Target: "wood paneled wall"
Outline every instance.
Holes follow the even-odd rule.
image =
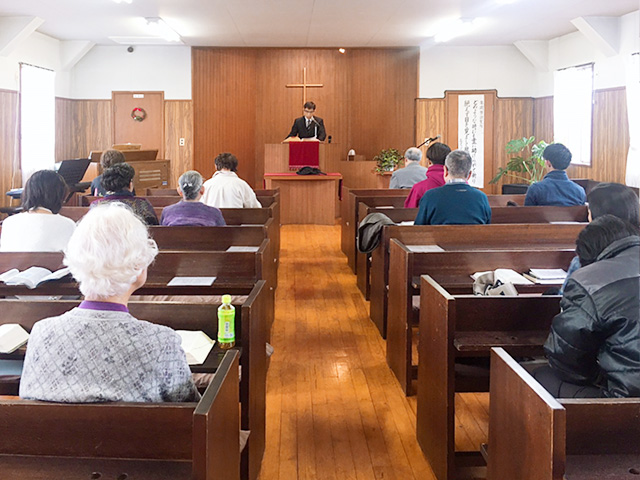
[[[504,167],[508,163],[509,156],[505,151],[506,144],[512,139],[531,136],[533,131],[533,98],[498,98],[495,105],[494,138],[494,168],[493,173],[495,175],[500,167]],[[523,181],[507,176],[500,180],[499,185],[491,186],[490,193],[501,193],[500,185],[507,183],[521,183]],[[491,179],[490,178],[486,180],[487,184]]]
[[[92,150],[100,151],[109,148],[113,143],[112,104],[111,100],[85,100],[56,98],[56,162],[68,159],[87,157]],[[176,180],[183,172],[193,168],[193,109],[191,100],[178,101],[168,100],[163,103],[165,120],[164,131],[165,142],[164,157],[171,160],[171,170],[169,186],[173,187],[177,184]],[[180,137],[185,139],[185,146],[181,147],[179,142]]]
[[[431,138],[441,134],[439,141],[448,145],[449,141],[446,137],[445,110],[446,104],[444,99],[416,99],[415,128],[415,146],[423,143],[426,138]],[[423,165],[426,166],[425,156],[427,147],[422,147],[423,157]]]
[[[110,147],[113,143],[112,138],[112,109],[110,100],[87,100],[56,98],[56,161],[78,158],[86,158],[92,150],[103,150]]]
[[[194,48],[192,52],[194,119],[194,167],[206,175],[213,173],[213,159],[219,152],[230,151],[237,155],[240,163],[239,175],[255,185],[261,185],[264,171],[263,157],[265,143],[279,143],[286,137],[294,119],[302,114],[303,94],[300,88],[286,88],[286,84],[302,83],[303,68],[307,67],[307,83],[323,83],[323,88],[307,89],[307,99],[318,104],[317,114],[324,119],[328,134],[341,149],[343,157],[350,148],[370,158],[383,148],[405,149],[413,143],[414,103],[418,88],[418,49],[349,49],[344,56],[334,49],[243,48]]]
[[[625,183],[626,161],[630,138],[627,117],[626,89],[624,87],[594,91],[592,144],[592,165],[588,167],[571,166],[567,171],[570,178],[586,178],[601,181]],[[534,129],[536,137],[550,141],[553,137],[553,97],[547,97],[535,100]]]
[[[165,158],[171,160],[170,186],[174,187],[177,186],[177,180],[182,173],[193,169],[193,103],[189,100],[167,100],[165,103],[165,132],[164,136],[165,140]],[[184,146],[180,146],[180,138],[184,138]]]
[[[626,96],[624,88],[607,89],[594,92],[592,163],[591,167],[570,167],[567,174],[572,178],[587,178],[599,181],[625,182],[626,159],[629,143]],[[514,138],[535,135],[536,140],[553,141],[553,97],[531,98],[498,98],[495,105],[494,116],[494,146],[493,167],[495,172],[509,160],[504,148],[507,142]],[[416,99],[416,128],[415,141],[418,145],[426,137],[443,132],[443,142],[455,145],[456,139],[446,139],[446,99]],[[507,176],[502,179],[499,185],[485,188],[486,193],[499,193],[501,183],[517,183],[517,179]]]
[[[0,90],[0,199],[0,206],[10,206],[11,199],[3,194],[12,188],[20,186],[21,182],[19,170],[16,167],[19,148],[17,129],[18,113],[18,100],[19,96],[16,91]]]

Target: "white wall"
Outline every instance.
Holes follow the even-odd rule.
[[[70,95],[69,84],[69,73],[60,71],[61,67],[60,62],[60,41],[48,36],[34,32],[12,52],[9,56],[5,57],[0,56],[0,88],[10,90],[19,91],[19,62],[27,63],[56,71],[56,96],[68,97]]]
[[[71,98],[88,99],[111,99],[111,91],[164,91],[164,99],[191,99],[191,48],[186,46],[135,46],[133,53],[127,53],[127,46],[94,46],[75,66],[71,72]]]
[[[445,90],[468,90],[497,89],[499,97],[532,97],[536,89],[536,72],[533,66],[520,52],[515,46],[455,47],[440,45],[432,47],[422,47],[420,53],[419,94],[420,98],[443,98]]]
[[[600,51],[580,32],[576,32],[552,39],[549,43],[549,72],[538,72],[538,83],[537,96],[548,96],[553,94],[553,71],[559,69],[587,63],[594,62],[594,89],[603,89],[624,86],[626,73],[625,69],[627,60],[630,54],[640,50],[640,12],[636,11],[621,17],[620,40],[619,54],[608,58]]]
[[[612,57],[606,57],[579,31],[549,40],[549,71],[545,72],[538,71],[515,46],[455,47],[441,45],[430,47],[422,47],[420,53],[420,82],[419,97],[424,98],[443,98],[445,90],[467,90],[496,89],[500,97],[524,96],[531,97],[549,96],[553,94],[553,71],[558,69],[594,61],[595,89],[603,89],[624,86],[626,62],[629,55],[640,50],[640,12],[635,11],[620,18],[620,53]]]

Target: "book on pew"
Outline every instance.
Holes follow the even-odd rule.
[[[398,225],[403,226],[410,226],[414,225],[414,221],[403,221],[398,224]]]
[[[4,324],[0,326],[0,353],[7,354],[13,352],[27,343],[29,336],[28,332],[19,324],[12,323],[10,324]]]
[[[430,245],[406,245],[406,248],[412,252],[417,253],[423,253],[442,252],[446,251],[443,248],[435,244]]]
[[[493,273],[493,282],[501,281],[503,284],[510,283],[514,285],[531,285],[534,283],[522,275],[511,269],[497,269],[494,271],[477,272],[471,275],[471,276],[475,282],[481,276]]]
[[[3,282],[7,285],[15,286],[16,285],[22,285],[26,286],[30,289],[34,289],[43,283],[50,281],[61,279],[70,274],[70,271],[68,267],[60,269],[54,272],[42,267],[33,266],[21,272],[16,269],[9,270],[0,275],[0,282]]]
[[[168,282],[167,286],[210,286],[213,284],[217,277],[208,277],[204,276],[190,277],[185,276],[183,277],[174,277]]]
[[[209,354],[215,343],[211,338],[202,331],[177,330],[176,331],[181,338],[181,347],[185,352],[188,364],[191,365],[199,365],[203,364]]]
[[[227,248],[226,252],[247,252],[254,253],[258,251],[259,250],[259,246],[231,246]]]
[[[525,276],[533,282],[539,284],[562,284],[566,278],[567,274],[566,270],[560,269],[545,269],[531,268],[529,272],[524,274]]]

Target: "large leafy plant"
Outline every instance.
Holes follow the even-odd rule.
[[[403,159],[403,155],[396,149],[392,149],[382,150],[373,159],[376,163],[375,171],[381,174],[385,172],[393,171],[400,163]]]
[[[539,181],[543,178],[545,170],[545,162],[542,157],[544,150],[548,145],[545,141],[535,142],[535,136],[510,140],[505,147],[506,152],[512,156],[505,167],[500,167],[498,172],[494,178],[490,181],[491,185],[497,183],[503,176],[508,175],[515,179],[523,181],[529,184]]]

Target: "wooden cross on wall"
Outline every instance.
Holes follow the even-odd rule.
[[[305,66],[303,69],[303,83],[293,84],[286,84],[286,88],[303,88],[303,104],[307,102],[307,98],[306,93],[307,88],[319,88],[323,87],[323,84],[313,84],[307,83],[307,79],[306,74],[307,70]]]

